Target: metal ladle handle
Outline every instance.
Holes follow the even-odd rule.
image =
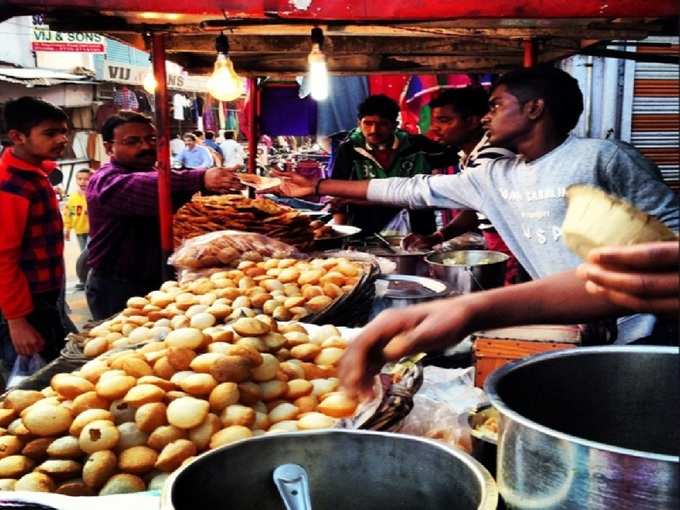
[[[273,473],[273,480],[284,503],[286,510],[312,510],[309,488],[309,480],[306,470],[302,467],[296,464],[285,464],[276,468]]]

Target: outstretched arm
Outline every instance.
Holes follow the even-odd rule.
[[[282,181],[278,191],[285,196],[294,197],[303,197],[315,195],[324,195],[361,200],[365,200],[368,187],[370,181],[366,180],[362,181],[358,181],[325,179],[321,180],[312,178],[305,177],[295,172],[283,172],[274,170],[270,173],[276,177],[280,178]]]
[[[340,374],[343,384],[350,392],[367,394],[372,386],[373,377],[387,361],[393,361],[412,353],[439,350],[457,343],[471,333],[483,329],[541,323],[579,323],[605,317],[622,315],[628,312],[605,299],[588,293],[583,282],[576,276],[575,271],[571,271],[527,283],[413,306],[399,310],[388,310],[369,323],[347,350],[341,361]]]

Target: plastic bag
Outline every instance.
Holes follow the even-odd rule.
[[[7,388],[13,387],[18,385],[25,379],[33,374],[45,365],[46,363],[40,355],[36,353],[29,357],[27,356],[18,355],[16,359],[8,380]]]
[[[425,367],[423,384],[419,392],[413,397],[414,405],[413,409],[404,422],[400,432],[439,440],[445,443],[462,448],[467,451],[471,451],[470,428],[468,424],[468,413],[489,401],[481,389],[474,387],[474,368],[462,369],[445,369],[434,366]]]
[[[189,269],[193,270],[212,267],[229,267],[237,265],[241,261],[247,260],[254,261],[260,261],[266,258],[303,258],[302,254],[293,246],[260,234],[230,230],[224,230],[205,234],[185,240],[170,257],[168,262],[178,269]]]
[[[385,227],[381,232],[381,235],[386,236],[405,236],[411,233],[411,228],[409,212],[407,209],[402,209]]]

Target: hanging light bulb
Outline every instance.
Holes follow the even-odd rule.
[[[148,59],[151,66],[150,70],[144,75],[142,84],[145,91],[150,94],[154,94],[156,90],[158,84],[155,78],[151,54],[150,54]]]
[[[147,72],[143,79],[143,89],[150,94],[154,94],[158,85],[154,75],[153,70]]]
[[[236,99],[242,95],[244,88],[243,80],[235,72],[232,61],[228,56],[229,48],[227,37],[221,34],[216,39],[216,43],[217,57],[214,66],[214,70],[208,81],[207,87],[210,94],[217,99],[223,101],[231,101]]]
[[[329,92],[329,81],[326,60],[325,56],[322,50],[323,40],[324,36],[321,28],[317,28],[312,29],[311,35],[312,43],[312,48],[308,56],[308,63],[310,87],[311,95],[314,100],[321,101],[327,99]]]

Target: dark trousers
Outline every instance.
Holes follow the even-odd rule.
[[[34,310],[26,317],[28,321],[41,335],[45,343],[45,347],[40,354],[47,363],[58,357],[63,346],[67,331],[62,321],[62,315],[59,308],[59,301],[60,291],[32,295]],[[0,357],[7,370],[11,370],[17,357],[16,352],[10,338],[8,325],[4,317],[0,316]]]
[[[107,274],[97,269],[91,269],[88,274],[85,293],[90,311],[94,320],[104,320],[126,308],[126,303],[129,298],[135,296],[143,296],[159,287],[160,283],[134,281],[115,275]]]

